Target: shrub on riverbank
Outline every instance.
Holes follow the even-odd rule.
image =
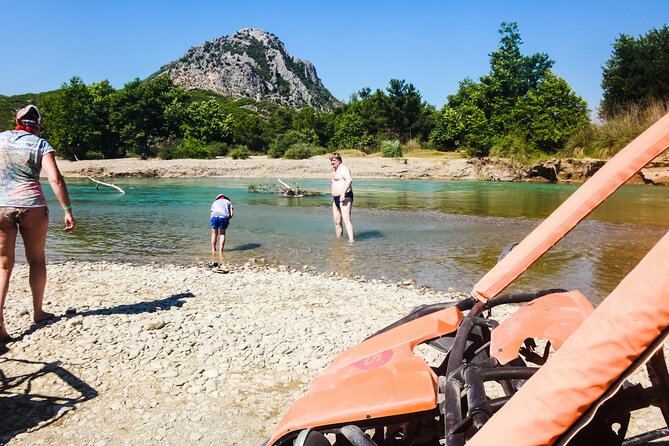
[[[669,111],[669,100],[665,101],[653,101],[648,107],[638,106],[633,106],[626,111],[609,119],[602,123],[589,123],[583,126],[569,141],[564,150],[559,153],[561,157],[589,157],[603,159],[609,159],[645,130],[662,117]]]

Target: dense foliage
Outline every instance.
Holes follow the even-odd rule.
[[[500,46],[490,57],[491,71],[476,82],[468,78],[460,83],[459,90],[448,98],[448,102],[438,115],[430,139],[437,147],[446,150],[461,149],[473,156],[484,156],[490,153],[526,157],[536,153],[556,153],[587,120],[587,103],[574,92],[565,80],[552,73],[550,69],[554,62],[545,54],[540,52],[526,57],[520,53],[521,37],[516,23],[503,22],[499,30],[501,35]]]
[[[423,101],[416,87],[404,80],[391,79],[386,90],[362,88],[334,111],[326,112],[307,107],[298,110],[248,98],[233,100],[205,91],[186,91],[176,85],[166,76],[155,76],[143,81],[135,79],[117,91],[105,80],[87,86],[76,76],[57,91],[0,98],[0,128],[13,128],[15,110],[29,102],[36,103],[43,111],[46,125],[44,132],[61,157],[73,160],[133,156],[170,158],[210,158],[218,156],[241,158],[261,154],[276,158],[305,158],[330,151],[353,149],[389,157],[401,157],[413,150],[428,149],[462,152],[471,156],[499,155],[525,159],[551,155],[594,155],[609,156],[638,134],[649,119],[666,109],[669,102],[669,29],[654,30],[638,40],[622,35],[616,43],[613,56],[604,69],[605,114],[624,107],[627,118],[608,117],[603,125],[588,122],[586,104],[564,80],[551,71],[554,62],[544,52],[524,56],[519,49],[522,43],[517,24],[503,22],[499,30],[501,37],[499,47],[490,54],[490,71],[477,81],[467,78],[460,82],[458,90],[440,111]],[[647,114],[638,107],[658,108]]]
[[[637,39],[625,34],[621,34],[613,45],[613,52],[610,58],[603,67],[602,87],[604,91],[600,112],[601,116],[606,119],[625,112],[632,107],[642,106],[646,107],[657,101],[669,101],[669,27],[666,25],[660,29],[653,29]]]

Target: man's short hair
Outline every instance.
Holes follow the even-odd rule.
[[[336,159],[340,161],[342,161],[342,159],[341,155],[337,152],[333,152],[330,156],[329,159],[331,160]]]

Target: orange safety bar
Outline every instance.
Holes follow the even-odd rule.
[[[498,294],[519,276],[593,210],[638,171],[669,147],[669,114],[667,114],[648,129],[612,158],[594,175],[584,184],[481,279],[473,288],[472,295],[482,301],[490,299]]]
[[[471,446],[487,446],[495,444],[514,446],[551,445],[584,414],[587,409],[641,356],[669,325],[669,233],[667,233],[637,266],[582,324],[565,343],[482,428],[466,445]]]

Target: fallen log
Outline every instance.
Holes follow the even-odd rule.
[[[106,187],[111,187],[119,191],[120,193],[125,194],[125,191],[118,186],[100,181],[97,180],[92,177],[88,176],[85,176],[94,182],[97,183],[98,186],[95,187],[99,187],[99,185],[108,186]]]

